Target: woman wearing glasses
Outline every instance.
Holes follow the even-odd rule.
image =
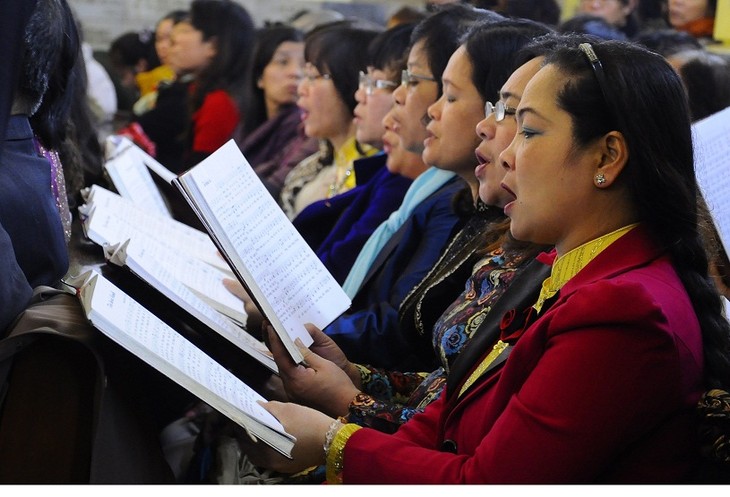
[[[352,189],[355,185],[354,160],[377,153],[375,148],[356,142],[353,110],[356,104],[354,94],[358,86],[358,73],[367,67],[367,46],[378,33],[354,26],[348,20],[318,28],[308,34],[305,43],[305,66],[302,79],[298,87],[298,105],[301,109],[305,135],[320,140],[320,150],[295,166],[286,178],[280,196],[280,204],[289,218],[293,219],[307,206],[316,201],[329,198]]]
[[[382,152],[353,161],[355,185],[351,190],[310,204],[294,218],[293,223],[339,283],[343,282],[362,247],[375,229],[399,207],[412,179],[390,171],[386,166],[387,155]],[[367,72],[360,71],[358,88],[354,95],[357,104],[354,110],[355,142],[380,150],[383,148],[383,119],[393,104],[392,93],[399,83],[400,72],[405,65],[405,57],[413,25],[400,25],[379,34],[369,45]]]
[[[634,45],[613,41],[560,47],[548,54],[544,65],[529,82],[516,109],[518,134],[500,157],[507,172],[502,184],[511,199],[505,207],[515,238],[556,246],[556,258],[535,305],[504,314],[499,348],[485,347],[461,376],[452,374],[441,398],[391,436],[349,424],[342,426],[318,412],[292,404],[269,403],[268,407],[298,440],[294,458],[305,464],[324,459],[321,444],[327,443],[327,470],[333,479],[351,483],[608,482],[688,482],[700,463],[695,408],[702,390],[726,384],[730,375],[730,326],[721,313],[721,300],[707,272],[707,259],[698,230],[697,195],[689,114],[681,80],[663,58]]]
[[[347,415],[348,421],[391,433],[440,396],[447,376],[461,352],[474,336],[493,341],[500,315],[488,320],[492,307],[502,302],[507,290],[540,250],[539,246],[518,243],[508,237],[509,223],[500,212],[510,197],[500,186],[505,171],[497,159],[516,134],[514,109],[528,81],[538,70],[540,63],[539,54],[543,54],[555,44],[552,38],[540,45],[518,53],[519,48],[548,29],[531,21],[511,20],[476,28],[452,57],[444,73],[445,95],[452,103],[431,114],[438,114],[447,130],[452,119],[463,113],[463,106],[471,106],[469,95],[472,90],[480,103],[484,101],[479,93],[501,97],[496,105],[486,102],[486,116],[480,112],[477,129],[479,165],[476,170],[478,180],[478,204],[496,207],[476,212],[448,248],[433,270],[414,290],[401,307],[401,331],[409,331],[414,325],[418,333],[411,333],[410,340],[427,342],[438,357],[439,368],[432,372],[401,372],[361,365],[353,365],[327,336],[311,327],[316,343],[311,350],[334,363],[330,364],[313,354],[307,354],[308,362],[318,373],[314,376],[302,375],[275,340],[270,341],[283,381],[291,400],[315,407],[333,416]],[[536,296],[542,280],[520,275],[523,290]],[[531,59],[530,63],[519,69],[499,88],[500,80],[507,78],[514,64]],[[478,61],[483,70],[462,67],[463,62]],[[472,177],[475,172],[474,159],[470,159]],[[451,133],[456,134],[465,131],[456,126]],[[455,74],[453,69],[462,69],[464,74]],[[459,140],[449,134],[441,138]],[[454,303],[441,303],[446,298]],[[430,329],[422,329],[427,322]]]

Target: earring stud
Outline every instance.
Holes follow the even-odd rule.
[[[600,186],[601,185],[603,185],[606,181],[604,174],[600,173],[595,176],[595,183]]]

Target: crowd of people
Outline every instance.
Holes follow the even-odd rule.
[[[156,380],[159,374],[127,362],[120,350],[93,348],[112,386],[124,379],[118,406],[135,404],[127,423],[102,422],[82,407],[51,427],[67,437],[71,418],[83,436],[52,449],[18,444],[18,418],[32,431],[36,413],[23,412],[23,361],[8,362],[18,316],[35,301],[39,288],[58,288],[69,267],[69,249],[82,187],[104,183],[102,146],[108,119],[90,93],[91,62],[76,18],[66,0],[0,0],[13,16],[2,16],[6,71],[0,71],[0,257],[6,277],[0,283],[0,480],[30,483],[93,481],[95,476],[119,483],[144,473],[146,482],[421,483],[688,483],[730,481],[730,325],[725,311],[730,294],[730,262],[695,176],[692,124],[730,106],[730,58],[712,47],[716,0],[580,0],[568,16],[554,0],[436,1],[395,11],[384,25],[317,9],[259,27],[243,5],[231,0],[192,0],[188,9],[162,14],[153,30],[128,32],[110,44],[108,68],[117,88],[111,100],[120,103],[111,133],[126,136],[177,175],[187,170],[233,139],[290,221],[352,300],[351,308],[322,330],[307,324],[313,343],[296,364],[238,280],[223,281],[247,313],[246,331],[267,342],[279,374],[253,374],[247,381],[270,401],[264,405],[296,439],[291,459],[254,440],[220,414]],[[94,437],[102,433],[114,448],[144,437],[145,457],[94,460]],[[162,189],[178,220],[197,226],[177,191]],[[64,455],[66,449],[74,471],[42,473],[41,460]],[[187,430],[186,443],[171,451],[156,435],[173,427]],[[78,394],[79,406],[98,406],[98,391],[91,388]],[[146,470],[122,473],[136,463]],[[38,468],[17,475],[14,467]]]

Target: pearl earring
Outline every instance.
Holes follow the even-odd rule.
[[[604,174],[600,173],[595,176],[595,182],[598,186],[603,185],[606,181]]]

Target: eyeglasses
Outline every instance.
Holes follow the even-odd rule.
[[[397,87],[399,85],[391,80],[374,79],[364,72],[360,71],[359,74],[359,89],[365,89],[366,95],[371,96],[374,92],[375,89],[379,89],[383,90]]]
[[[485,118],[487,118],[493,113],[495,114],[495,118],[496,122],[501,122],[508,115],[516,115],[516,108],[506,106],[502,101],[497,101],[497,103],[493,105],[490,101],[485,103]]]
[[[413,74],[407,70],[403,70],[401,76],[401,85],[406,87],[415,82],[420,81],[425,81],[436,82],[435,78],[427,76]]]
[[[306,63],[304,68],[303,75],[303,79],[311,84],[320,79],[331,80],[331,75],[327,74],[319,74],[317,69],[314,65],[310,63]]]

